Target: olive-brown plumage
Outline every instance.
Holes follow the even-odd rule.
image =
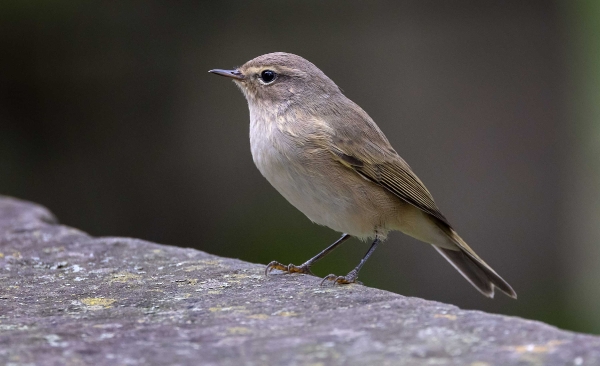
[[[266,272],[276,269],[292,272],[310,273],[310,266],[352,235],[362,239],[373,238],[373,244],[359,265],[346,276],[329,275],[324,279],[342,283],[355,282],[362,266],[389,231],[397,230],[430,244],[445,258],[474,286],[487,297],[494,297],[494,286],[515,299],[515,291],[463,241],[437,207],[430,193],[404,160],[394,150],[385,136],[368,114],[344,95],[337,85],[313,64],[299,56],[287,53],[278,52],[259,56],[235,70],[211,70],[211,72],[232,78],[246,96],[250,113],[250,137],[253,160],[262,174],[286,199],[313,221],[344,233],[341,239],[300,266],[270,262]]]

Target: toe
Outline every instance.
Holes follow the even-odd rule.
[[[293,273],[300,273],[312,275],[314,274],[310,271],[310,267],[303,265],[299,266],[293,265],[295,264],[289,264],[287,268],[288,272]]]
[[[326,281],[332,281],[334,285],[337,284],[348,284],[357,283],[356,278],[357,280],[357,277],[350,274],[346,276],[339,276],[332,274],[329,275],[323,278],[320,285],[323,286]]]
[[[265,275],[268,276],[268,274],[272,271],[276,269],[278,270],[287,271],[287,267],[276,261],[272,261],[266,266],[265,271]]]
[[[337,276],[333,274],[328,274],[330,275],[325,276],[322,281],[321,280],[320,286],[322,286],[324,285],[326,281],[336,281],[336,280],[338,276]]]

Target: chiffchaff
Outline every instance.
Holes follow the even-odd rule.
[[[365,111],[345,96],[337,85],[312,63],[296,55],[278,52],[260,56],[233,70],[214,69],[209,72],[232,78],[245,95],[250,110],[250,138],[253,160],[264,177],[292,204],[314,222],[344,233],[341,238],[323,251],[300,266],[282,264],[275,261],[266,266],[266,274],[274,269],[311,274],[309,267],[351,236],[374,240],[370,248],[357,267],[344,276],[328,275],[323,281],[330,280],[340,284],[355,283],[360,269],[389,231],[397,230],[431,245],[485,296],[493,297],[495,286],[510,297],[516,298],[516,292],[462,240],[437,207],[430,193],[404,160],[395,151],[383,133]]]

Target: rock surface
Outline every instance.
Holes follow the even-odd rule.
[[[358,285],[319,287],[319,278],[302,275],[282,275],[264,276],[264,266],[212,255],[200,251],[156,244],[129,238],[94,238],[76,229],[59,225],[51,213],[38,205],[0,196],[0,363],[6,365],[381,365],[600,365],[600,337],[563,331],[539,322],[460,309],[454,306],[399,295]]]

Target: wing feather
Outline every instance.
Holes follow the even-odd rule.
[[[435,217],[450,227],[449,222],[440,211],[429,192],[423,184],[410,169],[397,162],[392,161],[376,162],[366,162],[354,155],[344,154],[342,159],[347,163],[343,165],[348,166],[364,177],[386,189],[398,197],[427,213]],[[361,162],[358,164],[349,162],[356,162]]]
[[[338,161],[362,176],[386,189],[403,200],[436,218],[449,227],[449,222],[440,211],[426,187],[412,171],[410,167],[394,150],[387,139],[376,125],[360,107],[356,106],[345,113],[327,116],[327,124],[331,126],[327,147]],[[357,119],[358,116],[362,121],[358,124],[348,124],[346,118]]]

